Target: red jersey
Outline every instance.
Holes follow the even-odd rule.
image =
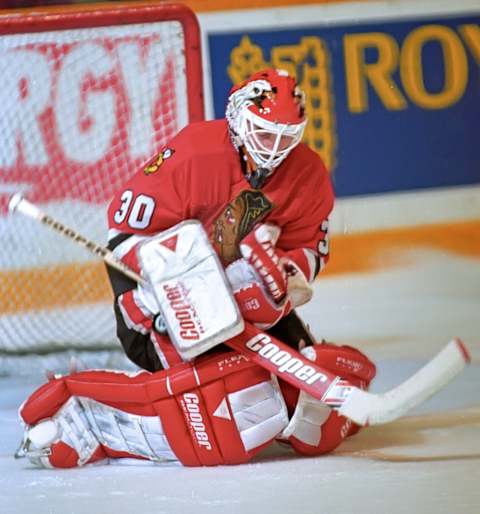
[[[241,256],[237,245],[258,222],[269,222],[281,228],[281,234],[276,247],[284,250],[309,249],[317,257],[327,258],[328,249],[326,238],[328,226],[327,219],[332,209],[334,198],[329,175],[319,156],[303,143],[298,145],[267,180],[260,190],[252,188],[243,173],[239,153],[231,143],[226,120],[216,120],[190,124],[178,133],[156,158],[135,174],[113,198],[108,210],[110,238],[120,233],[152,235],[164,230],[186,219],[198,219],[203,225],[225,266]]]

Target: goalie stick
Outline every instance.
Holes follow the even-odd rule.
[[[262,332],[250,323],[246,323],[246,330],[224,343],[248,357],[253,361],[296,387],[337,409],[340,414],[363,426],[381,424],[393,421],[423,402],[441,389],[460,373],[470,359],[467,349],[460,339],[455,338],[436,356],[422,368],[400,385],[382,394],[371,393],[350,385],[339,377],[316,365],[301,354],[275,338]],[[10,199],[9,212],[19,212],[49,227],[82,246],[104,260],[106,264],[118,270],[139,283],[144,283],[144,279],[115,257],[111,251],[89,240],[77,232],[44,213],[37,207],[23,198],[19,192]]]
[[[37,207],[23,198],[22,193],[17,193],[9,200],[8,208],[11,213],[19,212],[27,217],[34,219],[82,246],[90,252],[103,259],[105,263],[121,272],[130,278],[138,282],[143,283],[143,278],[132,270],[121,261],[116,258],[110,250],[88,239],[79,233],[43,212]]]

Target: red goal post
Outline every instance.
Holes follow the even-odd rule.
[[[102,265],[82,250],[28,220],[6,214],[8,198],[18,190],[45,210],[102,245],[106,242],[106,207],[113,194],[129,176],[161,149],[186,123],[204,119],[203,86],[199,25],[194,13],[185,5],[153,2],[74,5],[5,11],[0,14],[0,74],[3,80],[0,95],[0,326],[0,370],[19,354],[42,353],[68,349],[102,349],[117,346],[109,285]]]

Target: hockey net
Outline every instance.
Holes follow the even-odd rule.
[[[19,191],[49,214],[101,244],[107,243],[106,207],[113,194],[130,175],[157,152],[183,125],[203,118],[202,79],[198,23],[192,12],[180,4],[134,3],[44,9],[35,12],[0,15],[0,143],[0,374],[17,368],[21,356],[44,355],[43,360],[80,350],[101,353],[120,346],[116,338],[111,293],[103,264],[82,249],[33,221],[6,213],[9,196]],[[55,361],[46,365],[56,367]]]

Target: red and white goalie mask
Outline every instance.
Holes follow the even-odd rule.
[[[263,168],[272,171],[282,162],[301,140],[307,120],[305,116],[305,96],[292,77],[285,70],[267,69],[256,73],[247,80],[232,89],[228,101],[226,116],[232,135],[233,142],[236,148],[244,147],[258,168]]]

